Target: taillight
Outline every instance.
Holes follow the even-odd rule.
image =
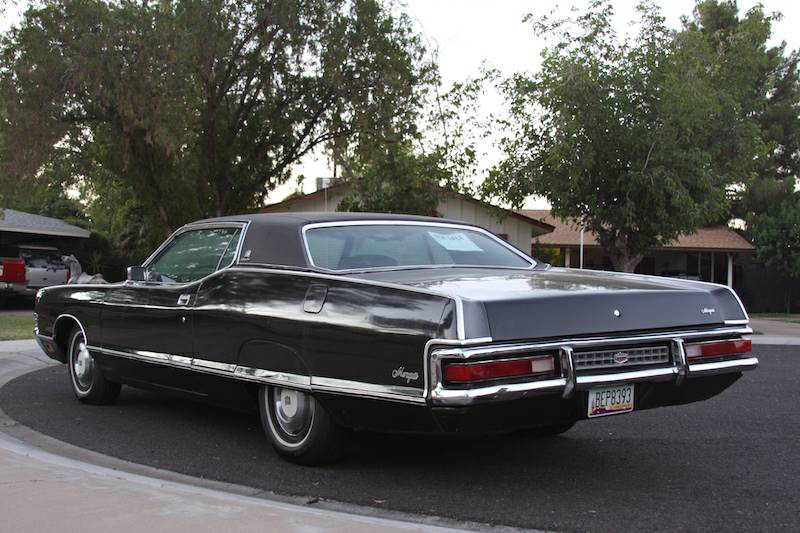
[[[710,357],[714,357],[743,354],[748,353],[752,351],[752,341],[749,339],[739,339],[735,340],[720,341],[692,344],[686,344],[685,347],[686,354],[688,358]]]
[[[552,374],[555,368],[553,356],[537,356],[539,357],[504,360],[500,361],[489,361],[470,363],[454,363],[446,364],[444,371],[445,381],[451,383],[465,383],[503,378],[525,377]]]

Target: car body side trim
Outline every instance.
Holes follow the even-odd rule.
[[[52,336],[54,339],[58,323],[63,318],[68,318],[73,320],[77,323],[83,334],[84,338],[84,342],[88,345],[89,341],[85,331],[85,329],[79,319],[75,316],[71,314],[62,314],[57,317],[53,323],[52,330]]]
[[[314,391],[411,403],[424,404],[425,400],[422,388],[392,386],[325,377],[316,377],[237,365],[150,351],[121,351],[89,345],[89,349],[103,354],[169,366],[246,381]]]
[[[351,393],[358,396],[369,396],[381,399],[385,399],[421,403],[425,402],[421,389],[413,387],[379,385],[357,381],[345,380],[336,378],[318,377],[311,377],[311,384],[312,391],[330,392],[340,394],[347,394]]]

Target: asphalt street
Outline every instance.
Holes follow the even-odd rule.
[[[82,405],[71,396],[64,367],[50,367],[18,378],[0,389],[0,408],[21,423],[63,441],[119,458],[204,478],[240,484],[284,494],[317,498],[476,522],[562,531],[797,531],[800,527],[800,347],[758,346],[761,365],[720,396],[705,402],[611,417],[581,423],[563,437],[541,441],[509,436],[466,439],[362,435],[353,438],[346,460],[333,467],[307,468],[291,465],[277,458],[263,437],[258,418],[126,387],[115,406],[95,407]]]

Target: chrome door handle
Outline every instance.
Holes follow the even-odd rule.
[[[180,295],[177,301],[177,305],[182,306],[184,306],[188,304],[191,298],[191,294],[183,294],[181,295]]]

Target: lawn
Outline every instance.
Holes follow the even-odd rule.
[[[33,339],[33,319],[31,313],[19,314],[14,314],[0,313],[0,341],[10,340]]]
[[[800,323],[800,314],[796,313],[756,313],[754,314],[750,314],[751,319],[752,318],[769,320],[795,323]]]

